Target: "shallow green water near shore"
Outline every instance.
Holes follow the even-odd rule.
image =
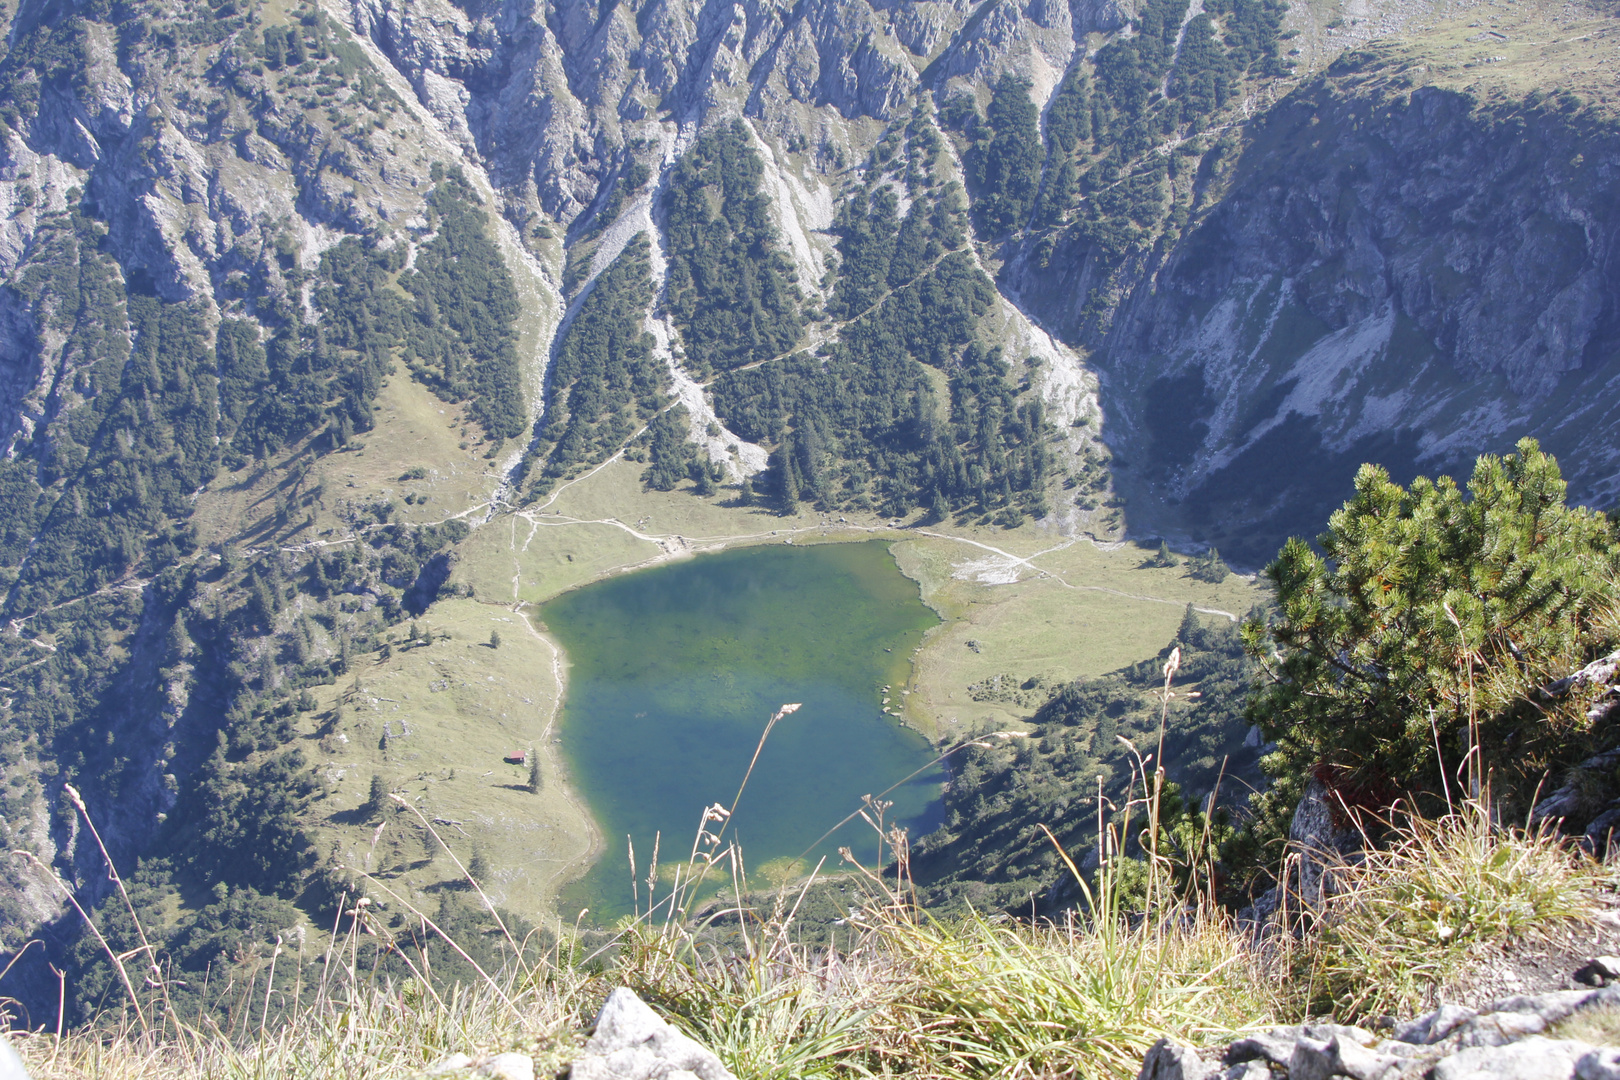
[[[732,803],[769,716],[784,702],[803,706],[777,725],[761,753],[729,829],[752,869],[807,854],[810,865],[823,854],[836,866],[838,845],[851,844],[864,862],[875,856],[875,836],[859,819],[819,844],[818,837],[860,806],[863,794],[877,794],[930,762],[929,742],[881,711],[882,686],[892,685],[894,703],[909,672],[910,655],[937,618],[920,600],[917,584],[901,575],[884,542],[867,542],[808,546],[773,545],[739,549],[616,577],[564,594],[542,606],[541,619],[566,652],[569,670],[559,736],[572,783],[585,797],[605,837],[606,851],[584,878],[564,891],[559,909],[565,919],[587,905],[598,922],[630,912],[632,904],[626,837],[633,839],[643,881],[656,834],[662,833],[661,861],[670,865],[688,855],[704,806]],[[933,824],[942,774],[932,769],[889,793],[889,821],[912,824],[912,836]],[[767,883],[750,870],[750,884]]]

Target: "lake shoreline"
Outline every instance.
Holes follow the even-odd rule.
[[[630,833],[643,859],[656,833],[695,828],[699,805],[728,804],[749,763],[765,715],[785,701],[804,702],[804,710],[776,730],[757,763],[733,828],[753,853],[749,863],[762,866],[819,847],[814,834],[860,806],[860,794],[882,791],[902,776],[927,771],[934,743],[903,716],[899,691],[910,679],[915,651],[940,620],[892,557],[892,537],[841,536],[866,543],[799,543],[791,556],[773,544],[736,545],[642,575],[621,572],[587,590],[567,589],[532,614],[569,660],[569,682],[553,747],[603,834]],[[939,794],[937,783],[919,778],[887,796],[900,802],[894,817],[931,828]],[[616,870],[595,865],[576,881],[573,901],[617,891]]]

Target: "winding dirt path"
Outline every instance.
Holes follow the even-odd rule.
[[[1134,600],[1183,607],[1183,602],[1144,594],[1134,593],[1102,586],[1073,584],[1064,578],[1062,574],[1036,566],[1032,560],[1054,552],[1063,550],[1079,542],[1081,538],[1072,538],[1063,543],[1026,557],[1021,557],[984,543],[967,538],[928,530],[915,530],[918,534],[970,545],[991,552],[1008,560],[1010,564],[1021,565],[1045,577],[1055,580],[1065,588],[1078,591],[1095,591]],[[1235,623],[1239,621],[1239,615],[1223,610],[1193,605],[1193,610],[1201,613],[1224,617]]]

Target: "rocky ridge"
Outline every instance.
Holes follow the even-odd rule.
[[[1612,1017],[1620,1002],[1620,986],[1508,998],[1491,1004],[1482,1012],[1447,1004],[1405,1023],[1392,1025],[1384,1037],[1361,1027],[1322,1023],[1279,1028],[1237,1039],[1221,1050],[1205,1053],[1161,1039],[1146,1055],[1138,1080],[1273,1080],[1328,1080],[1333,1077],[1375,1080],[1424,1077],[1433,1080],[1605,1080],[1620,1075],[1620,1049],[1562,1036],[1560,1026],[1597,1016]],[[1616,960],[1603,958],[1592,963],[1605,969]]]

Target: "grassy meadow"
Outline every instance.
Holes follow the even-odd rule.
[[[1406,823],[1375,865],[1342,871],[1345,887],[1320,915],[1266,945],[1205,902],[1172,903],[1165,868],[1149,861],[1148,888],[1161,901],[1146,918],[1131,918],[1112,906],[1113,872],[1100,875],[1090,912],[1034,927],[975,915],[940,924],[913,910],[903,880],[854,872],[862,899],[850,916],[850,943],[837,955],[794,943],[795,889],[783,888],[775,909],[752,911],[747,935],[714,941],[692,907],[706,871],[726,876],[738,853],[717,839],[683,867],[700,885],[667,889],[656,914],[622,926],[610,940],[578,938],[565,929],[545,951],[507,949],[503,964],[442,993],[414,980],[394,983],[368,971],[370,912],[355,905],[326,949],[316,1001],[280,1027],[252,1029],[257,1000],[244,998],[248,1024],[229,1033],[154,1009],[98,1030],[22,1033],[16,1045],[37,1078],[268,1078],[424,1077],[447,1055],[518,1052],[531,1058],[537,1076],[561,1075],[581,1050],[593,1015],[614,985],[629,985],[680,1028],[707,1044],[741,1080],[850,1079],[903,1075],[926,1080],[1013,1080],[1030,1076],[1114,1080],[1136,1076],[1143,1053],[1159,1038],[1212,1047],[1245,1033],[1329,1013],[1343,1023],[1411,1013],[1433,1001],[1472,960],[1522,939],[1593,919],[1613,876],[1565,843],[1496,828],[1472,805],[1449,819]],[[1565,1034],[1612,1045],[1614,1025],[1594,1014]]]
[[[546,916],[557,887],[582,870],[596,846],[595,829],[583,807],[572,797],[549,744],[560,696],[560,659],[552,645],[509,608],[464,599],[439,601],[416,625],[421,635],[413,644],[403,631],[388,649],[356,658],[351,677],[320,694],[309,756],[322,758],[329,794],[318,803],[317,845],[340,853],[346,864],[372,873],[393,888],[428,897],[462,875],[443,852],[430,854],[415,820],[396,817],[376,833],[377,816],[364,811],[373,774],[430,818],[464,863],[479,849],[490,867],[484,886],[501,905],[537,921]],[[528,792],[529,768],[505,762],[504,757],[531,747],[542,754],[542,783],[539,793]]]

